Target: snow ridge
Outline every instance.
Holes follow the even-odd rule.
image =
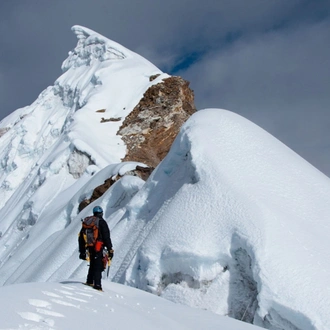
[[[194,114],[182,128],[169,153],[142,188],[126,206],[126,211],[112,231],[119,250],[111,272],[113,280],[149,291],[171,300],[195,307],[209,309],[217,313],[230,316],[268,328],[289,329],[328,329],[330,325],[328,316],[329,294],[324,294],[324,286],[330,273],[330,268],[326,260],[330,259],[328,238],[330,231],[328,224],[330,185],[329,179],[276,139],[255,125],[241,117],[227,111],[216,109],[207,109]],[[122,239],[122,231],[127,235]]]

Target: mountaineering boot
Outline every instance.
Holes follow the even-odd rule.
[[[93,287],[93,283],[83,282],[81,283],[86,286]]]
[[[93,287],[94,289],[99,291],[103,291],[101,286],[94,285]]]

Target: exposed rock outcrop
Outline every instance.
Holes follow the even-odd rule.
[[[111,117],[107,119],[103,117],[102,117],[100,122],[102,123],[107,122],[113,122],[120,121],[121,119],[121,117],[116,118],[112,117]]]
[[[76,149],[74,149],[70,156],[68,160],[68,165],[69,173],[76,179],[78,179],[84,172],[88,166],[94,164],[89,155]]]
[[[10,128],[6,127],[4,128],[0,128],[0,137],[4,135],[7,131],[9,131]]]
[[[104,183],[96,187],[93,191],[92,195],[89,199],[85,199],[81,202],[80,203],[78,208],[80,213],[81,209],[82,210],[91,203],[100,197],[117,181],[125,175],[131,175],[140,177],[141,179],[145,181],[150,175],[154,169],[149,167],[136,166],[135,170],[132,170],[127,172],[123,175],[119,175],[119,173],[117,176],[111,177],[104,181]]]
[[[160,74],[156,74],[154,75],[153,75],[149,77],[149,81],[153,81],[154,80],[159,76],[160,76]]]
[[[165,79],[161,82],[152,86],[147,90],[137,106],[133,110],[125,119],[117,134],[121,135],[127,147],[127,153],[122,161],[135,161],[143,163],[155,168],[161,160],[165,157],[169,150],[182,125],[196,110],[194,103],[194,96],[193,92],[189,87],[189,82],[179,77],[174,76]]]
[[[171,77],[165,79],[161,82],[152,86],[144,93],[143,97],[138,104],[129,115],[125,119],[117,134],[121,135],[127,147],[127,153],[122,161],[133,161],[142,162],[150,167],[143,167],[137,166],[135,170],[127,172],[123,175],[136,175],[146,181],[153,170],[168,152],[183,123],[196,111],[193,92],[189,87],[189,83],[180,77]],[[109,178],[101,185],[95,188],[91,197],[82,201],[79,206],[79,211],[103,195],[115,182],[119,180],[122,176],[119,175]],[[101,122],[113,121],[117,118],[106,119],[102,118]],[[156,79],[158,75],[150,76],[150,81]]]

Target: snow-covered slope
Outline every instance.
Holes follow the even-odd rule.
[[[202,110],[189,119],[172,147],[171,151],[139,192],[126,207],[127,212],[113,230],[118,252],[112,272],[113,280],[153,292],[174,301],[212,310],[223,315],[228,314],[266,327],[277,326],[281,329],[330,329],[330,289],[328,282],[330,271],[329,217],[330,211],[330,180],[324,175],[276,139],[255,125],[241,117],[230,112],[217,109]]]
[[[2,158],[0,229],[0,284],[5,285],[23,282],[53,282],[86,277],[87,264],[78,259],[77,238],[81,218],[90,214],[95,205],[102,206],[111,229],[115,253],[110,274],[110,280],[152,292],[175,302],[209,310],[272,329],[324,330],[330,328],[329,244],[330,182],[328,178],[268,133],[247,120],[226,110],[214,109],[202,110],[192,116],[182,128],[169,153],[146,182],[135,176],[125,176],[114,184],[103,196],[78,213],[79,202],[90,195],[93,189],[106,179],[134,168],[137,163],[119,163],[125,147],[115,135],[119,122],[100,123],[100,117],[123,117],[131,110],[148,86],[162,78],[164,74],[150,83],[149,76],[160,71],[137,55],[85,28],[74,27],[79,43],[62,66],[66,72],[29,107],[20,109],[1,122],[0,150]],[[95,112],[105,107],[106,113]]]
[[[207,311],[193,309],[186,306],[175,304],[145,292],[113,283],[105,283],[106,292],[101,293],[82,285],[80,281],[72,280],[59,283],[37,283],[21,284],[0,288],[0,306],[2,314],[7,316],[0,319],[0,329],[78,329],[112,329],[125,330],[138,328],[146,330],[165,329],[188,330],[212,329],[235,330],[257,330],[261,328],[228,318],[219,316]]]
[[[7,273],[6,284],[25,281],[57,281],[86,275],[86,265],[77,258],[77,241],[76,236],[80,226],[80,218],[88,214],[96,203],[104,207],[106,217],[111,228],[116,253],[110,275],[112,280],[152,292],[174,301],[213,311],[222,315],[228,315],[272,329],[329,329],[329,318],[328,314],[330,298],[328,286],[329,261],[328,224],[330,183],[329,179],[273,137],[252,123],[230,112],[217,109],[210,109],[198,112],[186,123],[168,155],[145,184],[139,178],[126,176],[119,181],[98,200],[84,210],[64,229],[54,233],[47,241],[39,237],[45,232],[47,237],[54,223],[63,221],[62,216],[56,216],[59,210],[64,213],[77,207],[77,196],[119,170],[112,165],[99,172],[68,202],[71,194],[69,190],[50,206],[53,212],[44,215],[47,226],[36,225],[30,232],[29,242],[21,246],[15,256],[2,267],[1,278]]]

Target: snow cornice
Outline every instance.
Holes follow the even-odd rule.
[[[78,40],[77,46],[73,50],[69,52],[68,57],[62,64],[63,73],[73,67],[79,67],[83,65],[90,65],[93,60],[97,60],[101,62],[108,60],[121,60],[129,57],[130,51],[116,42],[112,41],[90,29],[78,25],[74,25],[71,29],[76,35]]]

